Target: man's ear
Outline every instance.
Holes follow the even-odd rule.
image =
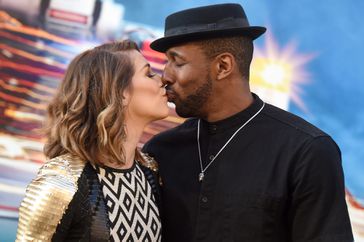
[[[215,57],[215,62],[216,78],[217,80],[221,80],[225,78],[230,75],[233,71],[235,64],[236,66],[235,60],[233,55],[227,52],[225,52],[220,54]]]

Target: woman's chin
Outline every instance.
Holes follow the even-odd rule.
[[[146,122],[148,124],[149,124],[156,121],[162,120],[168,116],[169,115],[164,115],[160,114],[158,115],[154,115],[150,116]]]
[[[160,120],[164,119],[168,117],[169,112],[168,112],[164,113],[164,114],[159,116],[158,120]]]

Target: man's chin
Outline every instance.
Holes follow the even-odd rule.
[[[181,107],[180,105],[179,107],[180,104],[173,103],[175,104],[175,110],[178,116],[182,117],[183,118],[188,118],[195,117],[195,116],[191,111]]]

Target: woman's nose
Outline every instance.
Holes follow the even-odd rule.
[[[164,85],[168,85],[173,83],[173,81],[167,71],[165,70],[162,75],[162,81]]]
[[[162,80],[162,79],[161,75],[157,74],[156,77],[158,81],[158,82],[160,85],[161,86],[165,85],[164,84]]]

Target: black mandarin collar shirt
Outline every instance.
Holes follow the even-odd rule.
[[[243,128],[236,135],[205,172],[204,180],[200,183],[198,176],[201,171],[199,161],[197,141],[197,127],[198,119],[191,119],[177,127],[157,135],[144,146],[143,151],[154,157],[159,163],[160,174],[163,180],[162,191],[162,241],[174,242],[203,241],[209,242],[220,241],[274,241],[278,242],[293,241],[341,241],[352,241],[351,229],[344,197],[344,188],[340,154],[339,149],[329,136],[320,130],[296,116],[270,105],[266,104],[263,110]],[[246,109],[226,119],[212,123],[201,120],[200,139],[203,167],[209,163],[235,131],[257,112],[262,107],[263,101],[254,94],[254,102]]]

